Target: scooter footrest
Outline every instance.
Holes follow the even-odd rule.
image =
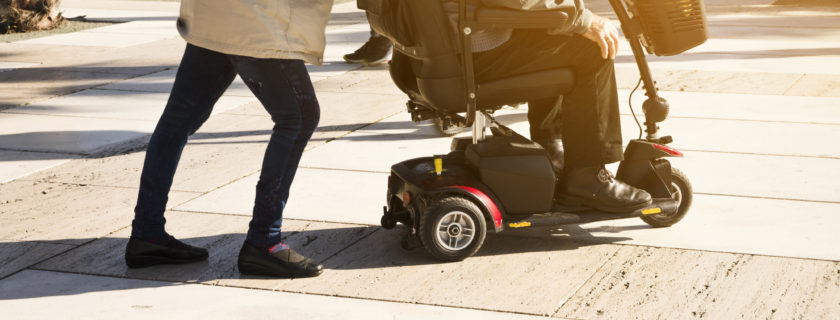
[[[510,221],[506,223],[506,227],[516,229],[520,228],[539,227],[545,227],[577,223],[579,220],[579,216],[575,214],[560,212],[551,212],[547,213],[530,215],[526,218],[520,220]]]

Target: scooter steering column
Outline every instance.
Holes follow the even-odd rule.
[[[630,45],[637,64],[646,94],[648,98],[643,104],[643,111],[645,115],[646,139],[648,141],[660,143],[667,143],[671,142],[669,137],[659,137],[657,123],[666,119],[669,111],[669,103],[663,98],[658,96],[655,84],[652,78],[645,54],[640,42],[640,37],[642,34],[642,29],[639,21],[635,18],[629,17],[627,8],[623,5],[622,0],[609,0],[620,22],[624,34]]]

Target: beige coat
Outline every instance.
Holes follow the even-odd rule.
[[[181,35],[187,42],[200,47],[223,53],[261,58],[299,59],[312,64],[322,65],[325,45],[325,28],[330,15],[333,0],[181,0],[180,15],[177,25]]]

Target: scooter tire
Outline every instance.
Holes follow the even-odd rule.
[[[487,225],[482,212],[475,203],[463,197],[454,195],[447,195],[434,200],[432,204],[423,213],[420,218],[419,235],[422,243],[427,252],[437,259],[443,261],[461,261],[475,254],[481,247],[486,237]],[[446,228],[446,233],[440,230]]]
[[[673,196],[680,202],[677,211],[672,214],[666,214],[646,215],[641,217],[642,220],[653,227],[658,228],[671,226],[682,220],[687,214],[691,205],[693,197],[693,189],[686,175],[681,171],[672,167],[671,170],[671,179],[672,183],[669,187]]]

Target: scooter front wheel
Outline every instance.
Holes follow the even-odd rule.
[[[673,199],[677,201],[678,205],[676,212],[669,214],[646,215],[641,217],[642,220],[653,227],[668,227],[674,225],[685,217],[691,205],[693,194],[693,189],[688,179],[683,172],[675,168],[671,168],[671,186],[669,186]]]
[[[487,231],[486,222],[481,211],[476,204],[465,198],[457,196],[444,196],[434,201],[422,214],[420,220],[420,237],[425,248],[432,256],[443,261],[460,261],[475,254],[483,244]]]

